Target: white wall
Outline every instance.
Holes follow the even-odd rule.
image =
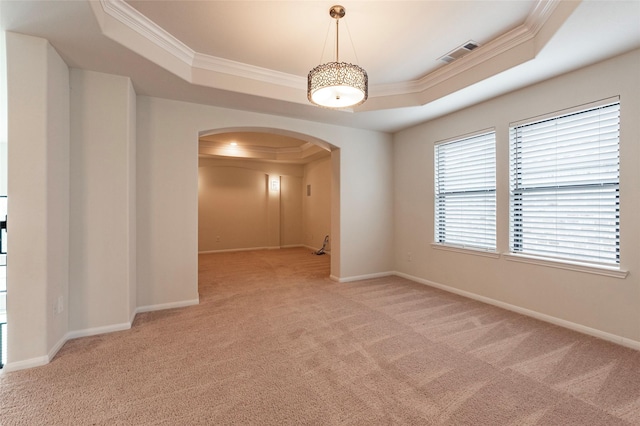
[[[390,271],[392,266],[393,218],[392,196],[393,180],[391,159],[393,154],[390,135],[380,133],[262,114],[252,113],[147,97],[138,97],[137,117],[138,121],[138,198],[138,306],[191,302],[197,298],[197,202],[198,163],[197,143],[200,132],[226,128],[258,127],[284,130],[318,139],[340,148],[339,176],[340,184],[335,185],[343,202],[332,201],[339,209],[339,218],[332,218],[332,227],[340,227],[342,247],[336,258],[336,233],[332,229],[333,241],[332,274],[339,278],[368,275]],[[164,239],[166,235],[171,235],[170,244]]]
[[[198,153],[197,149],[198,129],[194,127],[189,111],[182,111],[183,104],[143,97],[137,97],[137,219],[138,271],[137,304],[145,309],[153,309],[157,307],[186,305],[198,302],[197,277],[197,205]]]
[[[0,170],[2,171],[0,174],[0,195],[7,195],[7,140],[8,136],[7,123],[7,87],[7,74],[6,59],[7,55],[6,48],[6,34],[4,31],[0,31]]]
[[[403,274],[488,298],[634,341],[640,341],[640,223],[637,216],[640,209],[640,88],[640,51],[636,51],[512,93],[395,134],[395,269]],[[623,279],[515,262],[435,249],[431,247],[434,223],[433,188],[433,150],[434,142],[493,127],[496,131],[497,145],[497,224],[498,251],[508,252],[508,181],[509,177],[508,126],[511,122],[611,97],[618,95],[621,99],[620,196],[621,268],[629,271],[627,278]],[[414,260],[408,262],[407,255],[410,251]]]
[[[198,248],[200,252],[241,249],[276,247],[301,244],[301,223],[302,209],[301,184],[303,172],[303,165],[284,164],[247,160],[201,158],[199,162],[198,205]],[[272,191],[269,182],[273,179],[280,181],[280,191]]]
[[[48,348],[56,350],[56,345],[61,345],[68,330],[69,306],[69,263],[70,251],[69,232],[70,228],[69,211],[69,201],[70,197],[69,184],[70,120],[69,70],[66,64],[52,47],[48,44],[47,49],[48,70],[47,75],[47,183],[47,253],[48,281],[47,310],[54,310],[48,322]]]
[[[61,344],[67,329],[67,310],[69,245],[68,188],[69,117],[68,68],[46,40],[7,32],[6,37],[7,52],[9,173],[8,182],[10,236],[8,242],[8,359],[7,370],[45,363]],[[63,312],[53,311],[59,297],[63,298]]]
[[[332,278],[339,280],[342,275],[340,258],[342,258],[341,248],[341,237],[342,233],[340,216],[341,212],[341,186],[340,175],[341,165],[340,158],[341,150],[338,149],[331,152],[331,169],[332,173],[331,178],[331,231],[330,235],[331,241],[331,270]]]
[[[137,206],[137,158],[136,154],[137,146],[136,142],[137,132],[137,119],[136,115],[137,111],[136,107],[137,97],[130,80],[128,81],[126,113],[127,111],[127,121],[126,125],[127,133],[127,137],[126,146],[127,152],[125,156],[127,173],[126,182],[127,201],[126,210],[127,229],[126,233],[128,240],[126,263],[126,267],[128,272],[128,293],[129,304],[128,311],[130,315],[129,321],[132,322],[138,305],[137,300],[137,216],[136,212]]]
[[[323,242],[326,235],[330,236],[329,243],[326,248],[326,252],[331,250],[331,191],[332,165],[331,158],[328,157],[306,164],[304,170],[304,180],[302,186],[302,206],[304,237],[304,244],[317,250],[322,247]],[[309,185],[310,193],[306,192]]]
[[[393,259],[388,253],[393,250],[394,240],[393,230],[394,226],[393,194],[394,188],[393,161],[394,153],[392,144],[371,144],[363,140],[349,140],[340,148],[340,196],[339,207],[341,212],[340,233],[340,257],[342,261],[340,275],[343,280],[361,277],[392,269]],[[332,228],[332,262],[336,252],[336,233]]]
[[[70,218],[72,226],[70,232],[70,276],[69,329],[76,334],[81,335],[129,327],[135,308],[136,266],[136,229],[135,182],[136,178],[135,135],[135,95],[129,78],[81,70],[71,69],[71,177]]]

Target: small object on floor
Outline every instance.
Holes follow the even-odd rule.
[[[312,253],[316,255],[321,255],[325,254],[325,250],[326,246],[328,243],[329,239],[329,235],[326,235],[324,239],[324,241],[322,247],[318,250]]]

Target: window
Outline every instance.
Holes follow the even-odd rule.
[[[496,212],[495,131],[457,140],[442,143],[435,145],[435,242],[448,245],[486,250],[496,250]]]
[[[611,102],[555,117],[511,126],[510,131],[511,180],[510,185],[510,251],[516,253],[619,267],[619,101]]]

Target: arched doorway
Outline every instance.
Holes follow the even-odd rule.
[[[337,276],[339,269],[339,149],[326,141],[304,134],[281,129],[260,127],[234,127],[199,131],[198,192],[198,253],[266,248],[282,248],[300,246],[316,250],[323,246],[325,236],[329,236],[326,251],[331,253],[331,276]]]

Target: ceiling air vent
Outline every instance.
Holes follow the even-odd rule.
[[[464,44],[456,48],[450,52],[438,59],[447,63],[450,63],[463,56],[478,47],[477,43],[473,41],[469,41]]]

